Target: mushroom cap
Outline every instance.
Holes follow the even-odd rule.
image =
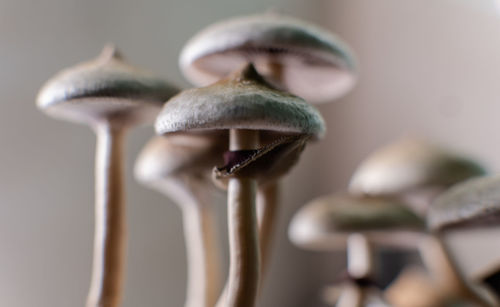
[[[428,226],[433,230],[443,230],[447,228],[455,227],[464,228],[468,226],[485,227],[493,223],[498,224],[500,217],[500,175],[475,178],[456,184],[440,195],[431,205],[429,209],[428,220]]]
[[[303,248],[317,250],[342,250],[346,248],[347,237],[353,233],[361,233],[366,235],[371,242],[379,245],[404,249],[409,248],[415,248],[416,242],[420,237],[425,225],[422,219],[400,202],[394,199],[384,198],[364,197],[344,195],[331,195],[318,198],[310,202],[297,212],[293,218],[289,228],[289,237],[292,242]]]
[[[351,89],[356,81],[356,66],[353,54],[344,42],[328,31],[301,20],[273,13],[240,17],[217,23],[210,26],[200,32],[189,41],[181,52],[180,61],[180,67],[186,78],[197,85],[206,86],[224,77],[246,63],[252,62],[263,76],[276,87],[281,88],[312,102],[326,102],[341,96]],[[278,69],[279,78],[273,77],[272,69]]]
[[[37,103],[38,108],[57,118],[90,124],[102,122],[116,121],[127,125],[151,122],[157,114],[167,99],[176,94],[179,90],[151,73],[127,64],[114,46],[106,46],[98,58],[63,70],[47,81],[38,94]]]
[[[323,119],[318,111],[299,97],[274,89],[262,79],[251,63],[229,77],[207,87],[186,90],[169,100],[157,118],[155,127],[158,134],[165,134],[174,132],[195,130],[194,131],[225,129],[244,129],[269,131],[278,135],[290,135],[297,134],[310,135],[316,138],[321,137],[325,131],[325,127]]]
[[[379,195],[396,195],[430,187],[445,188],[471,177],[485,175],[485,169],[474,161],[464,156],[454,153],[428,142],[417,139],[407,138],[381,148],[364,160],[352,176],[349,187],[350,192],[356,194]]]
[[[137,180],[147,185],[153,185],[168,177],[184,175],[205,176],[209,179],[213,167],[221,163],[222,159],[222,154],[227,148],[227,133],[222,132],[218,134],[206,134],[202,133],[196,134],[182,134],[178,135],[174,134],[167,137],[154,137],[146,144],[136,160],[134,171]]]

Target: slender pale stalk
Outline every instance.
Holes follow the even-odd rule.
[[[259,228],[259,238],[261,254],[261,279],[263,278],[268,266],[271,252],[272,242],[277,216],[279,209],[279,183],[276,181],[258,188],[257,195],[257,217]]]
[[[358,233],[350,234],[347,240],[347,254],[348,270],[349,276],[358,279],[372,278],[374,272],[373,257],[372,248],[370,243],[366,236]]]
[[[275,227],[277,222],[280,202],[280,188],[278,180],[258,188],[257,193],[257,199],[256,203],[257,207],[257,218],[259,230],[259,239],[261,266],[260,275],[260,288],[262,287],[264,278],[268,268],[271,256],[271,251]],[[265,74],[268,74],[276,82],[283,85],[283,74],[284,68],[281,62],[271,60],[264,65]]]
[[[429,235],[422,240],[419,251],[426,266],[430,271],[432,275],[436,280],[442,291],[444,291],[446,296],[459,297],[483,307],[493,306],[497,306],[498,303],[493,302],[468,284],[460,272],[456,269],[456,265],[443,243],[442,240],[435,235]]]
[[[257,226],[255,202],[257,185],[256,180],[251,178],[230,178],[228,188],[228,225],[230,256],[230,262],[227,292],[224,292],[220,302],[226,302],[221,306],[228,307],[254,307],[258,289],[260,270],[260,257]],[[246,150],[258,148],[259,143],[258,136],[258,131],[230,129],[230,150]]]
[[[213,211],[204,206],[188,206],[183,209],[184,228],[186,247],[188,259],[188,278],[187,297],[185,307],[212,307],[216,303],[220,289],[220,277],[219,256],[217,252],[219,247],[215,243],[215,224]]]
[[[219,295],[221,281],[220,270],[220,262],[219,247],[217,243],[216,224],[209,191],[203,179],[189,176],[179,176],[163,180],[155,186],[179,205],[179,207],[182,211],[188,270],[187,286],[185,307],[213,307]]]
[[[370,278],[373,274],[374,269],[372,248],[366,236],[358,233],[350,234],[347,240],[347,265],[349,276],[356,279],[363,279]],[[343,288],[336,307],[362,307],[366,306],[366,289],[354,283],[349,283]]]
[[[259,243],[260,253],[260,283],[259,287],[262,287],[262,282],[269,262],[272,239],[276,222],[277,214],[279,207],[279,186],[278,182],[274,182],[262,187],[258,187],[256,203]],[[227,297],[228,287],[228,283],[226,283],[220,300],[216,305],[216,307],[225,307],[223,298]]]
[[[97,140],[95,178],[95,230],[93,263],[91,284],[86,307],[116,307],[121,305],[124,279],[126,232],[126,211],[124,199],[124,180],[123,159],[124,131],[120,129],[114,129],[109,125],[103,125],[96,128]]]
[[[358,286],[354,284],[348,284],[343,287],[338,300],[335,306],[338,307],[366,307],[365,302],[366,298],[365,291]]]

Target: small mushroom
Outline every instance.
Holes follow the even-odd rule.
[[[403,198],[415,211],[425,215],[428,206],[433,198],[445,189],[456,183],[472,177],[485,175],[485,171],[482,166],[465,156],[448,150],[429,142],[420,139],[406,138],[381,148],[364,160],[355,172],[350,181],[349,190],[352,194],[378,196],[398,196]]]
[[[372,249],[372,245],[389,247],[401,249],[414,248],[420,238],[424,225],[424,221],[398,201],[389,199],[340,195],[333,195],[318,198],[310,202],[297,212],[290,223],[289,232],[289,239],[299,247],[312,250],[347,250],[348,264],[348,273],[355,283],[339,298],[338,306],[366,306],[366,299],[373,286],[369,281],[373,278],[374,272]]]
[[[496,242],[500,233],[500,175],[472,179],[455,185],[438,197],[431,205],[428,216],[428,224],[430,229],[442,236],[457,262],[464,275],[473,280],[479,280],[493,274],[500,266],[500,255]],[[500,292],[496,293],[500,298]]]
[[[319,112],[298,97],[276,90],[257,73],[252,65],[248,65],[229,77],[205,88],[187,90],[171,99],[166,105],[157,119],[156,130],[158,134],[183,133],[192,133],[198,131],[229,130],[229,150],[225,156],[227,162],[223,167],[215,169],[214,176],[220,180],[227,178],[228,184],[228,219],[230,254],[230,263],[227,294],[222,299],[225,306],[233,307],[254,306],[260,270],[259,253],[255,206],[255,197],[257,181],[271,174],[275,174],[288,169],[289,163],[293,163],[297,159],[288,159],[287,156],[297,157],[308,139],[321,137],[324,132],[324,124]],[[261,141],[270,139],[274,141],[264,145]]]
[[[237,68],[247,63],[253,63],[260,74],[275,87],[288,91],[310,102],[326,102],[341,96],[352,88],[356,80],[356,66],[352,53],[345,43],[333,34],[326,30],[301,20],[286,16],[273,13],[268,13],[236,18],[211,25],[193,37],[186,45],[181,53],[180,62],[180,67],[185,76],[194,84],[203,85],[208,85],[231,73]]]
[[[183,49],[180,56],[180,67],[186,77],[195,85],[202,86],[216,81],[248,63],[253,63],[260,74],[276,87],[285,89],[312,102],[329,101],[339,97],[350,89],[356,80],[356,68],[352,54],[343,42],[328,31],[306,22],[279,14],[268,13],[256,15],[239,17],[211,25],[194,36]],[[257,193],[257,219],[259,223],[259,235],[263,274],[267,265],[275,222],[279,208],[279,186],[277,181],[259,185]]]
[[[124,139],[127,129],[135,125],[148,123],[152,121],[166,100],[179,90],[150,73],[127,64],[114,47],[108,45],[97,59],[63,70],[47,82],[40,91],[37,98],[37,105],[39,109],[56,118],[87,124],[93,128],[97,135],[95,179],[95,231],[92,279],[86,306],[119,306],[121,302],[125,261],[124,257],[126,230],[125,221],[123,153]]]
[[[135,177],[143,184],[161,192],[176,202],[182,211],[188,266],[188,281],[185,307],[214,307],[219,294],[221,281],[220,270],[220,258],[215,219],[211,201],[211,193],[214,187],[211,181],[211,173],[213,166],[220,163],[222,159],[221,152],[225,151],[227,146],[227,136],[223,134],[211,133],[213,134],[190,134],[172,135],[167,138],[163,137],[154,137],[144,148],[136,161],[135,170]]]

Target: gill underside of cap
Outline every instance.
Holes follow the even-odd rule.
[[[297,163],[302,152],[310,136],[304,135],[295,135],[293,136],[283,136],[264,146],[255,150],[228,151],[225,155],[225,165],[221,167],[215,167],[213,171],[213,178],[217,185],[222,187],[226,187],[229,178],[238,178],[242,177],[255,178],[261,185],[276,180],[285,174]]]

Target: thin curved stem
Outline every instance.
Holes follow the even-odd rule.
[[[256,183],[255,179],[243,178],[232,178],[229,180],[228,193],[228,221],[230,252],[230,262],[227,297],[226,304],[227,307],[253,307],[255,303],[258,287],[260,271],[259,261],[260,255],[259,250],[257,228],[255,205]]]
[[[230,257],[230,263],[227,287],[218,303],[225,307],[254,307],[258,289],[260,270],[260,256],[255,205],[257,184],[255,179],[249,178],[230,178],[228,188],[228,226]],[[232,129],[230,132],[230,150],[240,150],[253,149],[258,148],[258,131]]]
[[[112,307],[121,306],[124,278],[126,231],[126,211],[124,199],[124,180],[123,159],[124,131],[115,129],[107,125],[96,128],[97,138],[95,173],[95,224],[94,251],[91,284],[87,300],[87,307]]]
[[[277,214],[279,210],[279,186],[278,182],[274,182],[262,187],[258,187],[257,192],[256,206],[257,208],[257,218],[259,238],[260,256],[260,288],[262,285],[263,278],[266,272],[270,256],[270,249],[275,226],[276,222]],[[224,302],[224,298],[227,297],[228,289],[228,283],[227,281],[219,300],[215,306],[218,307],[225,307]]]
[[[257,217],[259,228],[259,241],[261,253],[261,279],[263,278],[267,270],[270,258],[272,242],[277,218],[277,214],[279,210],[279,196],[280,192],[278,181],[267,184],[263,187],[259,187],[257,191]]]
[[[220,289],[220,273],[218,249],[216,242],[215,223],[213,213],[209,208],[202,206],[190,206],[183,209],[184,228],[186,247],[186,251],[188,259],[188,278],[187,295],[185,307],[213,307],[217,300]]]
[[[442,291],[446,293],[447,296],[458,297],[469,301],[483,307],[497,306],[497,303],[492,302],[467,283],[461,273],[457,270],[456,265],[446,248],[441,239],[434,235],[428,235],[422,242],[419,249],[423,262],[430,271],[432,275],[436,280]]]
[[[201,178],[194,178],[191,176],[184,176],[184,178],[174,178],[166,179],[156,187],[177,203],[182,211],[186,250],[188,274],[185,307],[213,307],[218,297],[221,283],[219,247],[217,243],[217,236],[216,225],[213,207],[210,201],[209,189]]]

